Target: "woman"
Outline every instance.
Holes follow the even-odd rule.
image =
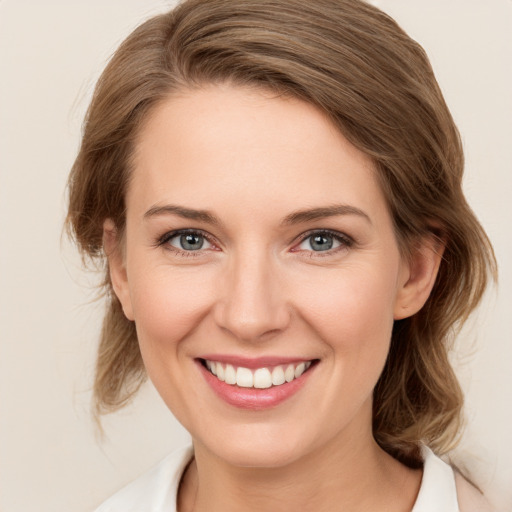
[[[105,284],[109,302],[98,355],[95,389],[97,415],[125,405],[148,374],[166,404],[191,434],[194,448],[169,456],[162,464],[105,503],[99,510],[297,510],[482,511],[487,506],[477,490],[436,456],[452,448],[460,429],[462,395],[446,354],[453,332],[477,305],[496,266],[489,241],[467,204],[461,190],[463,159],[459,136],[424,53],[386,14],[355,0],[279,1],[187,0],[172,12],[153,18],[135,30],[119,48],[100,79],[87,116],[82,145],[70,177],[69,226],[84,254],[108,262]]]

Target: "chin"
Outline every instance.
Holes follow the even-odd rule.
[[[281,468],[295,462],[309,453],[308,447],[310,443],[300,435],[301,439],[283,432],[279,429],[251,425],[250,428],[236,427],[246,432],[239,432],[238,435],[228,432],[215,442],[211,437],[208,441],[208,445],[203,445],[208,450],[227,463],[234,466],[252,468]]]

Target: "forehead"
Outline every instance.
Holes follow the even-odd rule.
[[[258,211],[258,205],[264,203],[281,204],[285,209],[347,202],[369,207],[380,205],[384,202],[371,160],[347,141],[322,111],[307,103],[293,98],[279,97],[264,91],[223,85],[207,87],[192,91],[184,91],[168,98],[155,108],[140,131],[134,156],[134,171],[127,199],[128,207],[136,203],[142,208],[148,208],[161,201],[174,202],[185,199],[191,207],[210,208],[228,202]]]

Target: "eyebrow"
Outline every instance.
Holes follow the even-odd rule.
[[[340,205],[335,205],[327,207],[323,207],[301,210],[294,212],[284,218],[282,225],[292,225],[325,218],[344,215],[353,215],[361,217],[371,224],[372,224],[370,217],[362,210],[356,207],[349,205]]]
[[[175,215],[184,218],[204,222],[213,225],[220,225],[221,223],[218,218],[208,211],[206,210],[198,210],[175,205],[166,205],[162,206],[152,206],[144,215],[144,220],[155,216],[168,214]]]
[[[344,215],[353,215],[361,217],[371,224],[372,224],[370,217],[362,210],[356,207],[349,205],[333,205],[333,206],[313,208],[295,211],[285,217],[281,223],[283,225],[293,225],[325,218]],[[210,212],[206,210],[193,209],[175,205],[164,205],[162,206],[152,206],[144,215],[145,219],[161,215],[176,215],[183,218],[193,220],[204,222],[208,224],[219,226],[222,224],[220,220]]]

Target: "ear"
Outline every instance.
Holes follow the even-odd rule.
[[[444,240],[433,234],[431,234],[422,238],[415,246],[408,260],[404,261],[404,270],[401,277],[400,287],[396,298],[394,312],[394,319],[397,320],[409,317],[418,312],[425,304],[431,292],[435,282],[446,244]]]
[[[122,306],[125,316],[132,321],[134,320],[131,299],[129,291],[128,280],[125,262],[124,252],[117,228],[111,219],[105,219],[103,226],[103,247],[108,260],[110,278],[113,289]]]

